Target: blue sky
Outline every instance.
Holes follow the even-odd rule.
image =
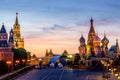
[[[78,42],[82,32],[87,41],[87,36],[89,29],[90,25],[89,21],[91,17],[94,19],[94,26],[96,31],[102,40],[104,32],[106,32],[106,34],[110,40],[110,42],[109,46],[115,44],[115,41],[117,37],[119,40],[120,32],[120,1],[118,0],[1,0],[0,5],[0,22],[2,26],[3,21],[7,29],[7,32],[9,32],[10,28],[14,26],[13,25],[15,21],[15,13],[18,12],[19,14],[19,22],[21,26],[21,31],[22,35],[25,39],[25,48],[33,53],[34,53],[39,56],[43,56],[45,52],[46,49],[48,49],[52,48],[54,53],[62,53],[64,49],[67,49],[69,53],[74,53],[78,52],[79,40]]]

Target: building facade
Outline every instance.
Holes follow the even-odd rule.
[[[51,48],[49,53],[47,49],[46,52],[44,59],[43,57],[43,61],[42,64],[44,65],[48,65],[50,60],[54,55],[52,51],[52,50]]]
[[[102,42],[102,47],[101,45],[102,51],[102,56],[107,57],[108,57],[108,45],[109,41],[104,33],[104,37],[101,42]]]
[[[10,36],[8,41],[8,35],[6,30],[4,26],[4,24],[3,24],[1,29],[0,32],[0,62],[2,60],[6,62],[9,66],[10,67],[10,71],[14,70],[13,69],[13,59],[14,55],[12,51],[11,50],[12,46],[11,48],[12,44],[11,45],[12,40],[10,39],[12,39]]]
[[[81,56],[84,57],[86,53],[86,46],[85,39],[82,34],[81,37],[79,41],[80,43],[79,49],[79,53],[81,53]]]

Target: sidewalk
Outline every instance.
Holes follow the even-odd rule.
[[[5,78],[18,72],[24,69],[25,68],[27,68],[33,65],[28,65],[30,66],[27,66],[18,70],[5,74],[1,76],[0,75],[0,80],[4,79]]]

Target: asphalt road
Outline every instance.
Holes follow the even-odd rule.
[[[13,80],[103,80],[102,77],[102,73],[100,72],[93,72],[85,70],[76,70],[68,69],[70,70],[62,69],[43,69],[41,70],[37,69],[33,69],[33,70]]]

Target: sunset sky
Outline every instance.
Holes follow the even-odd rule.
[[[65,50],[72,54],[74,53],[78,53],[79,41],[80,36],[81,38],[81,32],[87,41],[87,38],[90,26],[90,18],[92,17],[94,21],[94,27],[97,34],[98,32],[99,37],[102,39],[105,32],[108,39],[110,40],[109,47],[115,44],[116,38],[118,38],[120,44],[120,0],[1,0],[0,5],[0,19],[1,27],[3,22],[7,30],[8,33],[15,21],[16,13],[17,12],[19,13],[18,18],[19,18],[19,22],[21,26],[21,33],[25,40],[25,49],[28,51],[32,52],[32,54],[36,54],[36,55],[41,57],[44,56],[46,49],[50,49],[51,48],[55,54],[60,54]]]

